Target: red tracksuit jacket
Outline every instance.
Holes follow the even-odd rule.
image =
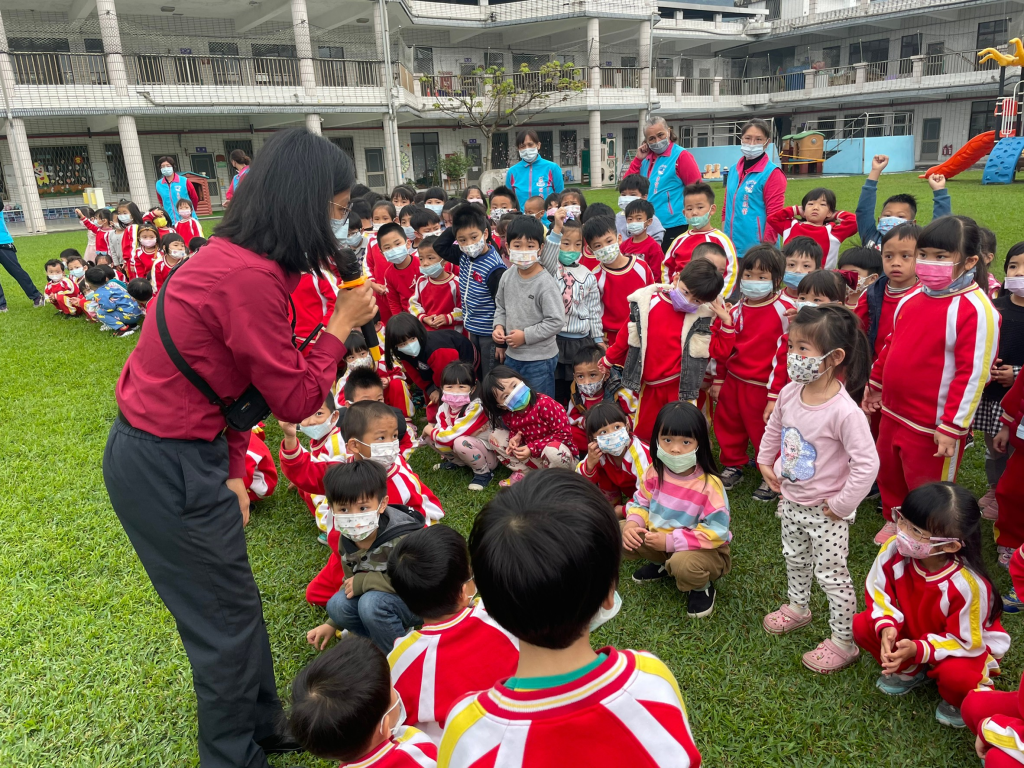
[[[710,355],[716,361],[715,383],[722,383],[727,373],[743,381],[768,387],[770,399],[775,399],[788,380],[786,373],[786,358],[788,350],[788,332],[789,318],[784,313],[795,306],[785,294],[779,292],[773,301],[753,306],[742,300],[731,310],[733,326],[727,329],[718,318],[713,322]]]
[[[418,317],[438,315],[445,315],[445,323],[432,330],[446,329],[462,332],[462,309],[458,280],[452,273],[445,271],[446,282],[438,283],[421,274],[416,278],[409,304],[409,312]]]
[[[395,265],[389,263],[384,273],[384,283],[388,289],[387,297],[391,314],[393,315],[409,311],[409,302],[413,295],[415,283],[420,276],[418,254],[413,250],[410,264],[402,270]]]
[[[645,261],[656,281],[661,274],[664,255],[660,244],[652,237],[648,236],[639,243],[635,243],[631,236],[622,241],[620,249],[623,254],[635,254]]]
[[[99,226],[86,218],[81,220],[82,225],[95,235],[95,248],[97,253],[109,253],[112,246],[112,242],[116,235],[115,231],[103,229]]]
[[[139,278],[149,279],[154,263],[157,258],[162,258],[162,254],[158,250],[151,254],[148,254],[140,248],[136,248],[132,252],[130,256],[125,263],[125,272],[129,280]]]
[[[326,326],[333,313],[339,287],[335,276],[329,271],[324,271],[320,278],[310,273],[303,273],[296,288],[291,295],[295,314],[294,337],[299,344],[306,339],[318,324]]]
[[[174,227],[175,230],[184,240],[187,247],[191,240],[197,237],[202,238],[204,236],[201,224],[194,215],[188,219],[181,219]]]
[[[785,244],[794,238],[804,236],[813,238],[823,250],[825,269],[835,269],[838,260],[839,248],[843,241],[858,232],[855,214],[843,211],[836,212],[834,220],[823,225],[815,225],[796,218],[796,206],[790,206],[768,215],[768,225],[782,236]]]
[[[603,320],[603,327],[610,340],[629,321],[629,307],[628,296],[640,288],[655,282],[654,276],[648,264],[636,255],[631,255],[629,263],[621,269],[612,270],[600,264],[592,270],[596,278],[604,309]]]
[[[47,299],[59,310],[64,314],[69,315],[81,314],[84,310],[80,307],[72,306],[68,300],[72,298],[82,299],[82,293],[77,283],[69,277],[65,276],[57,282],[48,282],[44,290]]]
[[[265,442],[254,431],[251,435],[246,455],[246,468],[245,485],[250,501],[256,501],[272,495],[278,482],[278,473],[272,456]]]

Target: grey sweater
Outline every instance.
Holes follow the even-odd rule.
[[[544,268],[530,278],[523,278],[518,268],[512,267],[502,275],[495,298],[494,326],[503,326],[507,335],[516,329],[524,331],[526,343],[519,347],[509,347],[506,351],[507,356],[519,361],[533,361],[550,359],[558,354],[556,336],[565,323],[564,305],[557,282]]]

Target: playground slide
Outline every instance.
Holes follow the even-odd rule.
[[[990,153],[995,144],[995,130],[977,135],[970,140],[947,160],[939,165],[930,168],[919,178],[925,178],[936,173],[944,175],[948,179],[968,169],[982,157]]]

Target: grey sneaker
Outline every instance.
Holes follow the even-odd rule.
[[[935,716],[936,720],[941,724],[952,728],[961,729],[965,728],[965,724],[961,714],[960,709],[942,700],[938,705],[936,709]]]
[[[753,492],[751,498],[756,501],[763,502],[769,502],[777,500],[779,496],[779,494],[770,489],[766,481],[762,481],[758,488]]]
[[[743,476],[742,468],[738,467],[724,467],[721,473],[721,477],[724,488],[728,490],[731,489],[742,480]]]
[[[46,302],[45,298],[42,294],[32,301],[35,308],[40,308],[45,306]]]

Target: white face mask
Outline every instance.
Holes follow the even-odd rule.
[[[509,250],[509,257],[510,261],[522,270],[528,269],[538,261],[538,250],[525,250],[521,251],[515,250]]]
[[[58,282],[63,279],[63,274],[47,274],[48,281],[53,282]]]
[[[746,159],[755,159],[761,157],[764,153],[764,145],[760,144],[741,144],[741,152]]]
[[[603,264],[610,264],[620,257],[620,248],[618,243],[613,243],[592,251],[596,259]]]
[[[826,372],[820,368],[823,362],[835,349],[822,356],[805,356],[794,353],[787,353],[787,372],[791,381],[803,384],[807,384],[815,381]]]
[[[375,461],[387,469],[390,469],[399,454],[399,440],[394,441],[369,444],[371,455],[371,460]]]
[[[475,258],[482,254],[487,248],[487,241],[482,239],[479,242],[463,245],[460,244],[460,249],[468,258]]]
[[[374,367],[373,359],[369,354],[352,360],[348,364],[349,369],[364,368],[370,369]]]
[[[595,382],[577,383],[577,388],[584,396],[592,397],[604,389],[604,381],[593,381]]]
[[[183,251],[178,250],[168,251],[168,257],[173,260],[179,261],[185,258],[187,254]]]
[[[490,218],[496,222],[500,220],[502,216],[508,213],[508,209],[500,208],[492,208],[490,212]]]
[[[629,203],[640,198],[638,196],[626,195],[621,195],[618,199],[618,207],[624,212]]]
[[[116,217],[121,224],[128,224],[132,222],[132,216],[129,214],[120,214]]]
[[[612,609],[607,609],[602,606],[594,617],[590,623],[589,630],[592,632],[615,617],[620,611],[622,604],[622,599],[617,590],[614,594],[614,603]]]
[[[189,219],[192,215],[192,211],[188,209],[183,209],[178,211],[179,219]]]
[[[156,246],[156,240],[151,238],[147,238],[143,239],[140,239],[140,245],[144,248],[152,248]]]
[[[378,529],[380,508],[366,512],[350,514],[333,514],[333,527],[343,536],[353,541],[361,541],[373,534]]]

